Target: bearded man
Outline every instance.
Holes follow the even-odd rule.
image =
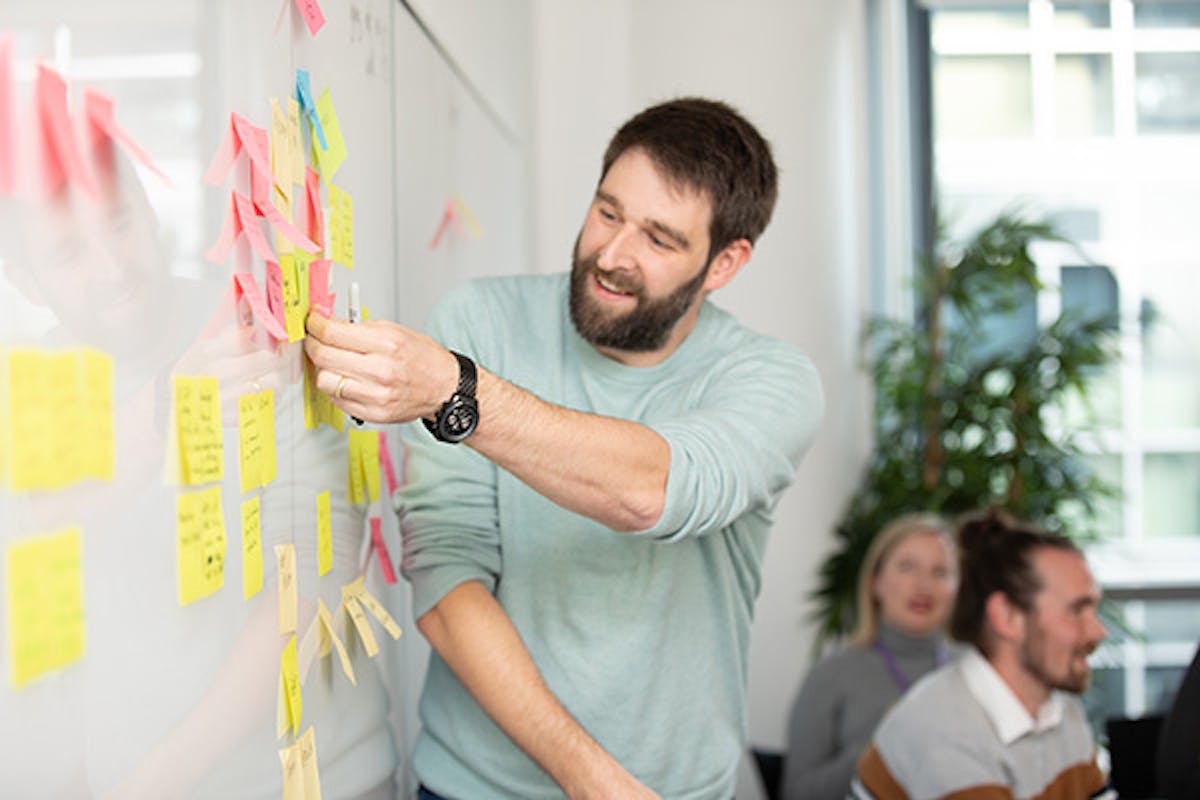
[[[1079,697],[1091,679],[1088,657],[1107,634],[1097,615],[1100,592],[1081,552],[1066,538],[1016,521],[997,509],[966,517],[959,525],[960,582],[950,624],[950,636],[969,646],[958,660],[929,675],[911,689],[883,719],[871,744],[860,759],[850,795],[855,800],[906,800],[914,798],[1078,800],[1115,797],[1096,759],[1096,749]]]
[[[570,273],[473,281],[447,294],[432,312],[427,336],[385,321],[356,325],[310,316],[306,349],[317,370],[317,385],[353,416],[380,423],[424,421],[405,432],[410,458],[407,484],[397,495],[404,537],[403,570],[412,587],[415,618],[433,650],[420,704],[422,726],[411,761],[423,798],[672,798],[703,800],[731,798],[746,733],[744,721],[750,627],[772,513],[814,435],[824,405],[815,368],[796,348],[750,330],[706,299],[746,265],[777,199],[776,168],[768,144],[750,123],[724,103],[686,97],[645,109],[619,129],[605,153],[600,180],[577,240]]]

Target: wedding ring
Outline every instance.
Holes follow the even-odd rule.
[[[345,375],[341,375],[335,389],[334,396],[335,398],[340,399],[342,398],[342,392],[347,378]]]

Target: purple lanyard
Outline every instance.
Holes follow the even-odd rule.
[[[896,685],[898,686],[902,693],[906,692],[912,682],[902,673],[893,656],[886,646],[877,638],[873,644],[873,648],[880,657]],[[945,664],[947,657],[944,645],[938,644],[935,656],[935,665],[939,668]]]

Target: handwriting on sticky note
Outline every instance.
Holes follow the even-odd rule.
[[[218,379],[213,377],[175,376],[174,381],[174,408],[181,465],[181,480],[184,485],[199,485],[223,479],[223,463],[224,463]]]
[[[244,599],[249,599],[261,591],[263,584],[264,567],[261,532],[261,503],[257,496],[241,503],[243,583],[243,591]]]
[[[326,21],[318,0],[295,0],[295,4],[301,15],[311,35],[315,36],[324,25]]]
[[[5,586],[10,680],[15,688],[21,688],[42,675],[70,664],[83,656],[85,647],[82,562],[82,539],[79,527],[9,542],[5,552]]]
[[[337,186],[329,185],[330,209],[330,236],[332,260],[349,268],[354,269],[354,244],[353,201],[351,195]]]
[[[223,586],[224,564],[227,542],[222,507],[220,485],[207,489],[179,494],[176,500],[177,522],[177,561],[178,599],[181,606],[209,596]]]
[[[288,714],[289,725],[293,731],[293,735],[298,733],[300,721],[302,716],[302,701],[297,654],[297,644],[295,635],[292,635],[281,654],[281,671]]]
[[[298,588],[296,584],[295,559],[295,546],[289,543],[275,546],[277,570],[277,593],[279,620],[279,634],[295,633],[297,625]]]

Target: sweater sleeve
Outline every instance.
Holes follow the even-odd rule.
[[[839,800],[844,797],[850,784],[860,748],[843,746],[839,741],[840,720],[844,704],[844,693],[840,690],[839,671],[835,658],[827,658],[813,667],[803,684],[793,705],[789,719],[787,752],[784,760],[781,793],[782,800]]]
[[[823,397],[816,369],[801,353],[779,342],[770,342],[753,354],[741,353],[724,358],[713,370],[720,377],[709,384],[693,411],[671,419],[648,424],[669,442],[671,457],[664,510],[658,523],[641,534],[669,541],[719,530],[750,511],[769,511],[781,492],[791,483],[801,459],[812,442],[823,411]]]
[[[502,566],[497,506],[497,467],[469,448],[437,442],[418,420],[405,426],[403,435],[408,475],[395,500],[400,511],[403,552],[400,568],[413,590],[413,617],[418,620],[455,586],[474,579],[494,593]],[[478,358],[483,356],[472,333],[480,326],[464,324],[472,304],[469,283],[446,294],[435,306],[427,326],[428,334],[450,348]]]
[[[1158,756],[1158,777],[1159,789],[1168,800],[1178,800],[1200,797],[1200,649],[1198,649],[1187,671],[1178,691],[1170,712],[1164,723],[1160,737]]]

